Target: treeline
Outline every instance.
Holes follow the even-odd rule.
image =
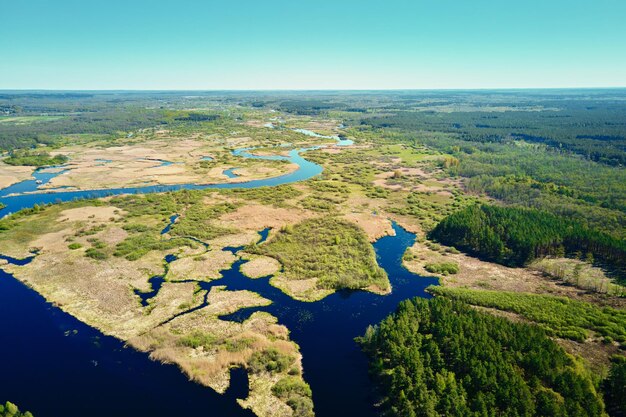
[[[64,155],[59,155],[51,156],[48,152],[40,150],[18,149],[11,152],[8,158],[4,158],[3,162],[10,165],[43,167],[44,166],[62,165],[68,161],[68,157]]]
[[[370,369],[379,384],[383,399],[382,404],[387,415],[395,417],[442,416],[602,416],[604,412],[603,402],[590,375],[570,356],[538,327],[522,323],[516,323],[475,310],[465,303],[437,297],[431,300],[417,299],[402,302],[395,313],[383,320],[378,326],[369,328],[359,342],[370,359]]]
[[[334,103],[330,101],[315,99],[296,99],[292,100],[287,100],[280,103],[278,107],[281,110],[288,113],[300,115],[317,115],[324,111],[326,111],[338,108],[345,108],[345,105]]]
[[[204,107],[200,104],[209,98],[199,97],[193,100],[180,93],[166,93],[105,92],[90,94],[84,93],[68,94],[60,93],[0,94],[0,117],[7,114],[8,118],[0,123],[0,150],[8,151],[20,148],[30,148],[41,144],[55,145],[63,135],[96,135],[100,137],[117,136],[121,133],[131,132],[141,129],[173,124],[185,124],[216,121],[221,116],[198,111],[181,110],[185,108]]]
[[[49,120],[29,123],[0,123],[0,149],[8,150],[31,147],[41,144],[52,145],[58,141],[58,135],[86,134],[109,135],[137,130],[138,129],[152,127],[166,122],[162,111],[120,106],[119,108],[107,109],[91,112],[67,115]]]
[[[427,289],[429,293],[473,305],[510,312],[542,328],[549,336],[581,342],[591,338],[602,338],[604,344],[618,344],[621,350],[626,351],[626,311],[609,307],[600,307],[593,304],[562,297],[557,297],[549,295],[514,292],[478,290],[463,288],[455,288],[443,286],[432,286]]]
[[[397,128],[405,130],[453,133],[465,141],[481,143],[499,143],[518,140],[545,144],[556,149],[566,150],[583,156],[588,159],[610,165],[626,165],[626,124],[622,122],[626,117],[626,107],[619,101],[577,100],[573,101],[553,100],[532,103],[547,109],[542,111],[522,111],[518,110],[501,112],[475,111],[442,112],[434,111],[411,111],[401,110],[388,114],[363,119],[360,123],[382,128]]]
[[[612,417],[626,417],[626,357],[615,357],[608,376],[603,382],[602,386],[607,412]]]
[[[626,263],[626,242],[595,230],[584,227],[576,222],[538,210],[512,207],[502,207],[483,204],[468,207],[444,218],[429,234],[429,238],[488,260],[510,266],[523,266],[539,257],[574,255],[591,259],[595,258],[615,267],[623,267]]]

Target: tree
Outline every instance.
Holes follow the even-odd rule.
[[[610,369],[609,375],[603,383],[604,398],[608,414],[612,417],[626,417],[626,358],[622,357],[615,360]]]

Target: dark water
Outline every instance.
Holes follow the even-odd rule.
[[[253,415],[237,406],[235,399],[247,396],[248,384],[245,370],[233,369],[231,389],[223,396],[189,381],[176,367],[152,362],[147,355],[124,347],[122,342],[104,335],[49,304],[39,295],[0,270],[0,365],[3,377],[0,381],[0,401],[10,400],[31,411],[38,417],[134,417],[139,416],[162,417],[177,416],[240,417]],[[380,238],[374,245],[379,264],[388,272],[394,292],[385,296],[359,291],[341,291],[314,303],[297,302],[270,285],[269,278],[248,279],[238,270],[245,261],[240,260],[224,271],[221,279],[199,285],[207,293],[214,285],[226,285],[228,290],[251,290],[272,301],[270,306],[240,310],[221,319],[242,321],[255,311],[268,311],[291,330],[291,337],[301,348],[306,381],[312,386],[316,413],[320,417],[351,416],[376,416],[372,387],[367,372],[367,361],[353,339],[363,333],[369,324],[375,324],[395,309],[399,301],[417,296],[428,297],[424,289],[437,281],[413,275],[401,266],[401,257],[408,246],[412,245],[415,236],[394,224],[396,236]],[[168,187],[149,187],[88,192],[63,192],[56,194],[36,194],[0,198],[8,207],[0,215],[37,204],[55,201],[51,196],[62,201],[90,196],[97,197],[113,193],[153,192],[184,188],[204,188],[220,186],[185,185]],[[302,159],[294,149],[288,159],[301,165],[299,171],[279,177],[240,184],[220,184],[228,188],[274,185],[306,179],[321,172],[321,167]],[[138,294],[145,304],[159,292],[162,275],[151,278],[152,291]],[[22,264],[29,261],[0,256],[11,263]],[[269,228],[260,232],[262,242],[267,239]],[[176,258],[168,257],[164,261],[165,267]],[[224,248],[235,253],[243,248]],[[177,219],[172,215],[170,225]]]
[[[234,399],[243,397],[247,391],[247,378],[243,370],[233,370],[234,388],[222,396],[207,388],[191,382],[174,365],[164,365],[151,361],[146,354],[125,347],[119,340],[104,335],[49,304],[39,295],[0,270],[0,360],[2,376],[0,380],[0,401],[9,400],[34,413],[35,417],[82,417],[237,416],[253,417],[252,413],[242,409]]]
[[[353,339],[363,334],[368,325],[377,323],[394,310],[400,301],[415,297],[431,297],[424,291],[427,286],[437,284],[437,279],[421,277],[411,273],[402,266],[402,256],[407,248],[413,244],[416,236],[393,224],[396,235],[381,238],[374,245],[379,264],[389,275],[393,290],[391,294],[383,296],[361,291],[340,291],[314,303],[298,302],[267,283],[270,278],[248,279],[238,270],[245,261],[240,260],[234,263],[231,268],[222,272],[223,279],[201,284],[202,289],[208,290],[214,285],[226,285],[228,290],[251,290],[274,302],[270,306],[243,309],[220,319],[240,321],[247,319],[254,311],[266,311],[277,317],[279,322],[289,327],[291,338],[299,344],[303,357],[305,379],[312,387],[317,417],[352,416],[378,416],[372,405],[375,401],[367,371],[366,359]]]

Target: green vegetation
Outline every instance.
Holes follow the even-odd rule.
[[[169,233],[173,236],[186,237],[188,236],[203,240],[210,240],[223,235],[231,233],[231,230],[216,224],[212,221],[224,214],[234,211],[236,207],[235,205],[228,203],[208,206],[200,203],[192,204],[181,216],[171,228]]]
[[[113,227],[122,227],[129,236],[116,245],[95,238],[110,225],[92,226],[88,220],[66,239],[69,251],[85,247],[85,256],[98,260],[119,256],[135,261],[152,250],[173,250],[232,233],[218,218],[237,209],[240,201],[316,211],[321,217],[283,228],[268,242],[248,248],[250,252],[274,257],[283,265],[282,279],[314,279],[322,289],[390,287],[361,228],[336,216],[349,211],[397,216],[430,233],[430,237],[486,259],[511,266],[529,266],[565,283],[586,290],[622,296],[624,289],[611,281],[612,274],[626,271],[626,111],[624,90],[561,91],[557,92],[381,92],[284,94],[200,93],[192,98],[176,93],[0,93],[0,149],[11,153],[3,161],[16,165],[46,166],[66,163],[65,156],[51,156],[59,146],[92,143],[99,146],[135,144],[144,139],[175,140],[182,137],[204,142],[214,160],[195,163],[207,173],[219,163],[245,168],[251,162],[214,148],[235,135],[243,141],[228,144],[237,147],[261,139],[261,153],[286,143],[299,148],[307,138],[290,130],[300,124],[324,134],[336,134],[332,125],[344,123],[340,131],[364,146],[308,151],[305,157],[324,166],[324,173],[315,179],[295,185],[249,189],[193,191],[115,197],[107,201],[90,201],[91,205],[110,204],[125,212],[122,219],[112,219]],[[565,346],[590,346],[609,352],[626,348],[626,318],[624,311],[551,296],[435,287],[436,300],[402,303],[397,313],[367,332],[361,343],[373,360],[372,370],[381,383],[387,414],[410,417],[416,415],[537,415],[578,416],[602,414],[602,404],[593,380],[579,363],[548,339],[553,336],[578,342],[563,341]],[[271,392],[290,406],[296,416],[312,416],[311,389],[300,380],[296,358],[280,350],[268,349],[253,353],[248,371],[274,378]],[[58,221],[60,211],[83,203],[72,203],[48,207],[35,207],[0,221],[0,241],[16,254],[25,255],[37,236],[67,227]],[[178,346],[237,352],[257,347],[251,338],[226,339],[199,331],[177,339]],[[602,386],[608,414],[624,416],[624,360],[616,360]],[[423,265],[431,274],[458,274],[459,266],[442,258]],[[533,323],[520,325],[485,313],[485,309]],[[457,251],[428,241],[424,244],[438,253]],[[160,233],[175,213],[179,216],[165,237]],[[608,295],[585,294],[588,299],[614,302]],[[499,201],[497,206],[479,205],[486,195]],[[607,270],[591,279],[592,265],[601,266]],[[179,309],[191,309],[192,301],[176,301]],[[271,116],[276,129],[259,128]],[[213,196],[224,202],[212,204]]]
[[[124,95],[114,99],[106,94],[78,93],[47,93],[0,95],[0,109],[11,115],[10,119],[0,124],[0,149],[11,150],[19,148],[28,148],[42,144],[54,146],[63,142],[69,136],[84,135],[90,137],[98,137],[110,140],[123,133],[161,125],[182,125],[198,122],[188,118],[190,112],[166,111],[158,108],[157,97]],[[41,113],[46,113],[45,118]]]
[[[11,165],[30,166],[40,167],[47,166],[62,165],[68,161],[68,158],[64,155],[51,156],[48,152],[40,150],[31,150],[19,149],[11,152],[9,157],[2,160],[7,164]]]
[[[513,104],[517,111],[494,112],[490,111],[494,106],[492,101],[477,111],[458,111],[454,112],[434,111],[399,111],[394,114],[368,118],[363,121],[371,126],[416,131],[431,131],[452,134],[469,143],[478,143],[501,144],[516,140],[522,140],[546,145],[552,148],[581,155],[590,160],[610,165],[626,164],[626,155],[624,149],[626,134],[623,124],[612,122],[626,117],[626,110],[618,100],[604,103],[600,106],[592,106],[603,98],[599,94],[595,97],[570,95],[567,101],[554,97],[544,97],[541,92],[535,96],[531,93],[524,97],[520,97],[513,94],[503,96],[505,102],[498,104],[504,107]],[[481,97],[455,97],[453,92],[445,99],[460,102],[471,100],[481,101]],[[515,102],[519,99],[527,105],[529,97],[539,105],[534,108],[524,108]],[[431,108],[440,104],[435,100],[429,104]]]
[[[541,92],[505,93],[493,95],[445,93],[419,93],[413,95],[381,98],[387,105],[384,111],[373,109],[366,114],[356,113],[344,116],[353,127],[349,133],[366,139],[382,138],[414,147],[426,146],[445,154],[442,166],[448,175],[465,177],[468,191],[485,193],[508,204],[535,208],[568,218],[621,238],[626,237],[626,172],[623,167],[626,156],[626,129],[621,121],[624,116],[623,94],[597,90],[590,94],[574,90],[562,95],[552,95]]]
[[[272,393],[283,400],[292,408],[294,417],[314,417],[311,387],[299,378],[288,376],[278,381],[272,388]]]
[[[440,274],[444,275],[455,274],[459,273],[459,267],[457,263],[451,262],[443,262],[441,263],[427,263],[424,267],[428,272]]]
[[[545,276],[558,280],[569,285],[599,293],[603,293],[620,297],[626,297],[626,286],[615,284],[613,279],[609,278],[606,273],[599,268],[592,266],[589,259],[585,262],[577,259],[555,258],[543,258],[533,262],[528,266],[532,269],[540,272]]]
[[[196,330],[185,336],[179,341],[181,345],[193,348],[203,347],[206,348],[210,348],[217,343],[217,338],[213,335],[202,332]]]
[[[576,222],[541,211],[528,209],[482,205],[468,207],[445,218],[430,232],[429,237],[447,245],[455,247],[488,260],[511,266],[523,266],[539,257],[554,255],[559,256],[591,253],[594,257],[617,267],[626,263],[626,242],[603,233],[582,226]]]
[[[193,247],[195,243],[186,239],[180,240],[163,240],[158,237],[158,233],[148,233],[135,234],[128,237],[116,245],[115,251],[112,255],[116,256],[123,257],[131,261],[136,260],[153,250],[158,250],[160,251],[172,249],[182,246],[186,246]],[[95,259],[100,259],[98,254]],[[86,252],[89,252],[92,248]],[[89,253],[85,253],[89,256]]]
[[[591,304],[562,297],[523,293],[464,289],[435,286],[431,286],[427,289],[433,294],[475,305],[516,313],[528,320],[535,322],[550,335],[578,341],[583,341],[597,333],[608,341],[614,341],[621,344],[622,349],[626,349],[626,311],[605,307],[599,307]]]
[[[12,403],[7,401],[4,405],[0,404],[0,417],[34,417],[30,412],[20,412],[18,407]]]
[[[370,327],[359,341],[371,360],[371,371],[379,383],[384,398],[383,405],[387,415],[401,417],[428,416],[577,416],[603,416],[603,403],[590,376],[585,372],[584,368],[548,337],[543,330],[535,326],[511,322],[506,319],[479,312],[464,303],[443,298],[437,298],[430,300],[418,299],[402,302],[395,313],[385,319],[376,327]]]
[[[274,348],[269,348],[265,350],[254,352],[249,360],[248,365],[249,369],[254,373],[268,372],[273,373],[280,373],[289,370],[295,361],[295,358],[289,355],[282,353]]]
[[[626,416],[626,358],[622,357],[615,357],[608,376],[603,382],[603,386],[604,398],[608,414],[612,417],[621,417]]]
[[[332,216],[323,217],[305,220],[295,225],[285,227],[268,243],[251,247],[250,252],[269,256],[278,260],[283,265],[285,277],[295,280],[318,278],[318,286],[325,288],[340,289],[344,288],[353,289],[365,288],[374,285],[383,290],[389,289],[389,282],[385,273],[377,264],[373,249],[364,232],[356,225]]]
[[[183,246],[192,247],[196,245],[193,239],[204,240],[210,240],[228,233],[232,233],[232,230],[218,225],[215,220],[222,215],[233,211],[238,206],[228,203],[223,203],[212,205],[204,204],[203,199],[206,194],[201,191],[180,190],[180,191],[160,194],[138,195],[118,197],[111,200],[111,204],[128,212],[126,216],[128,222],[122,226],[130,234],[123,241],[117,244],[113,255],[124,257],[129,260],[137,260],[152,250],[168,250]],[[173,239],[165,239],[161,236],[161,232],[174,213],[182,213],[170,229],[169,234]],[[163,223],[159,222],[157,226],[150,219],[155,217],[162,218]]]
[[[108,258],[108,255],[104,252],[95,248],[88,248],[85,253],[86,256],[97,260],[104,260]]]

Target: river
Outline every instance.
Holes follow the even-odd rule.
[[[253,415],[238,406],[234,400],[247,395],[247,377],[243,370],[232,370],[231,386],[224,396],[190,381],[173,365],[164,365],[151,361],[146,354],[125,347],[121,341],[104,335],[48,303],[38,294],[0,270],[0,353],[3,378],[0,378],[0,400],[10,400],[31,411],[38,417],[120,417],[184,415],[188,417],[240,417]],[[317,302],[309,303],[296,301],[270,285],[269,278],[249,279],[240,273],[241,259],[222,272],[223,278],[199,285],[207,292],[214,285],[225,285],[228,290],[251,290],[272,301],[272,305],[241,310],[221,319],[242,321],[255,311],[268,311],[289,328],[291,337],[301,347],[305,380],[311,385],[317,417],[330,417],[350,415],[367,417],[377,415],[371,382],[367,373],[367,361],[353,339],[363,333],[368,325],[377,323],[396,308],[399,301],[417,296],[429,297],[424,288],[436,283],[436,279],[417,276],[402,267],[402,255],[416,237],[394,223],[395,236],[385,236],[373,244],[380,265],[389,275],[393,290],[391,294],[383,296],[363,291],[339,291]],[[143,193],[206,188],[247,188],[285,184],[310,178],[321,173],[322,167],[303,158],[300,154],[308,149],[291,150],[288,157],[278,157],[300,165],[298,170],[278,177],[241,183],[195,185],[154,186],[105,190],[23,194],[36,189],[35,180],[19,183],[0,191],[0,201],[6,205],[0,216],[39,204],[127,193]],[[45,171],[34,174],[43,184],[54,175]],[[155,296],[161,286],[155,280],[152,293],[139,294],[142,298]],[[277,157],[253,156],[244,149],[234,153],[243,157],[273,158]],[[264,240],[268,230],[259,231]],[[242,248],[226,248],[235,253]],[[5,257],[10,263],[20,261]]]

